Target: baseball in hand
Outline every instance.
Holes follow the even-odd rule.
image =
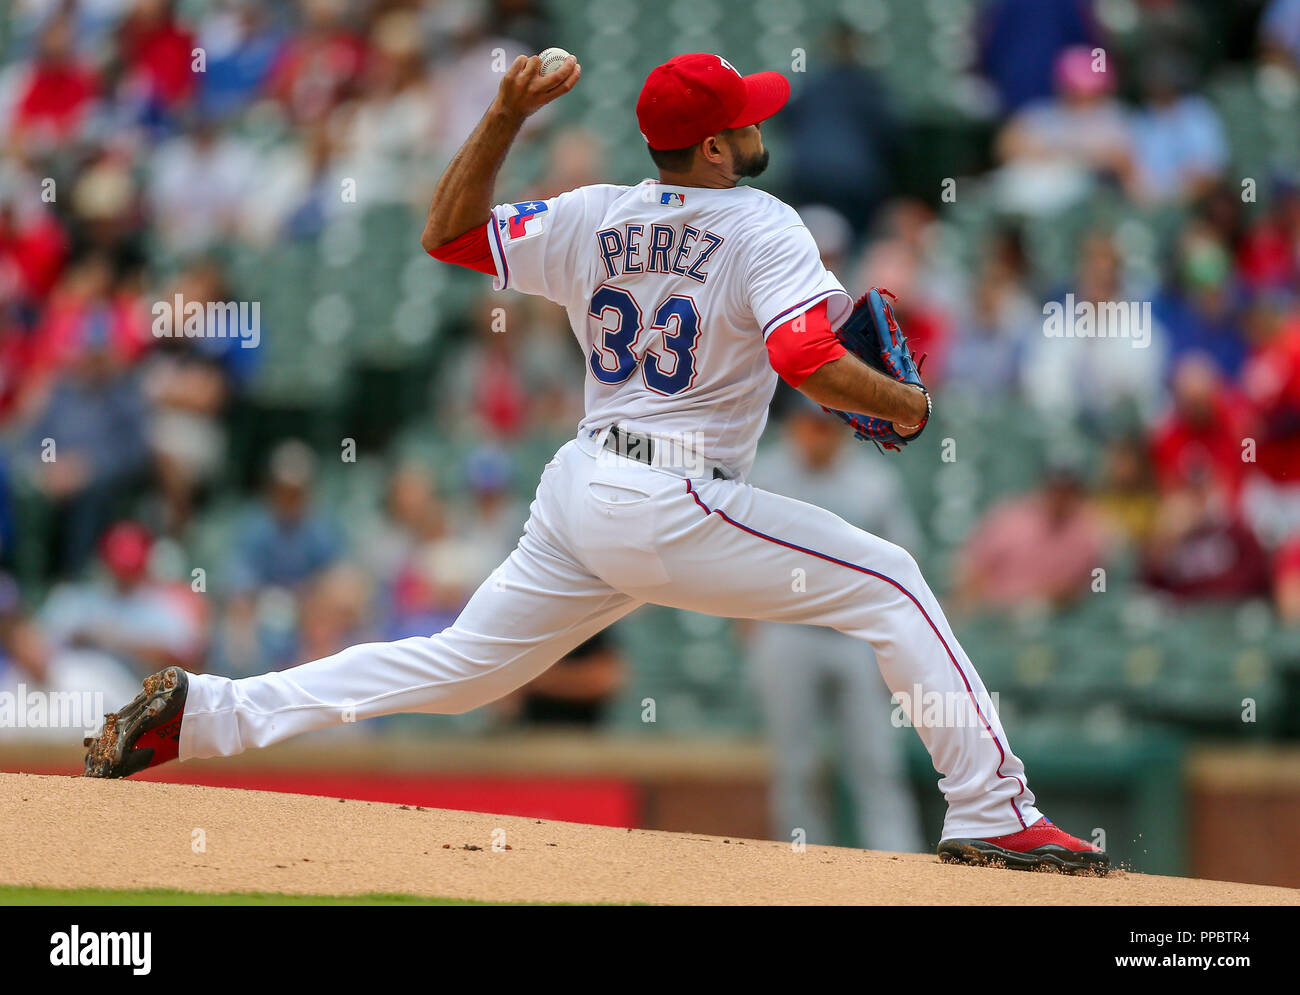
[[[540,53],[540,75],[545,76],[560,69],[571,54],[560,47],[551,47]]]

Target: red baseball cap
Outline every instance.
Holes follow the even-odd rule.
[[[126,578],[138,576],[144,572],[147,567],[153,544],[152,536],[144,527],[130,521],[121,521],[110,527],[101,540],[101,554],[104,565],[116,576]]]
[[[764,72],[742,77],[732,65],[720,56],[706,53],[691,53],[677,56],[652,70],[645,81],[636,105],[637,119],[643,136],[652,149],[669,150],[689,147],[723,130],[756,124],[774,115],[786,104],[790,93],[790,83],[780,72]]]

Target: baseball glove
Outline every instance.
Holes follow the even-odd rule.
[[[854,430],[856,438],[875,443],[879,448],[897,451],[918,437],[928,421],[931,409],[930,396],[921,379],[919,365],[913,358],[907,340],[885,296],[897,300],[888,290],[872,288],[857,301],[853,310],[837,331],[837,335],[844,347],[876,370],[896,380],[913,385],[926,394],[927,412],[919,427],[910,430],[908,435],[900,434],[893,422],[879,417],[826,408],[827,412],[838,417]]]

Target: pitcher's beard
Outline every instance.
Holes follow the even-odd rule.
[[[765,147],[762,151],[746,157],[737,157],[735,167],[738,177],[745,178],[752,178],[761,175],[768,166],[770,155]]]

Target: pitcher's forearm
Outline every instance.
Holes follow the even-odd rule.
[[[474,130],[443,173],[433,195],[421,242],[424,249],[431,252],[489,219],[496,177],[513,142],[524,122],[524,115],[510,112],[495,100]]]
[[[514,140],[528,116],[572,89],[581,76],[581,68],[571,54],[558,69],[542,75],[540,58],[520,55],[505,73],[492,104],[444,172],[435,190],[421,241],[422,247],[430,253],[489,220],[496,177]]]
[[[799,389],[810,398],[825,407],[880,417],[895,423],[896,427],[910,427],[918,425],[925,419],[928,407],[925,395],[919,389],[892,379],[870,367],[852,354],[847,354],[818,368],[800,384]]]

